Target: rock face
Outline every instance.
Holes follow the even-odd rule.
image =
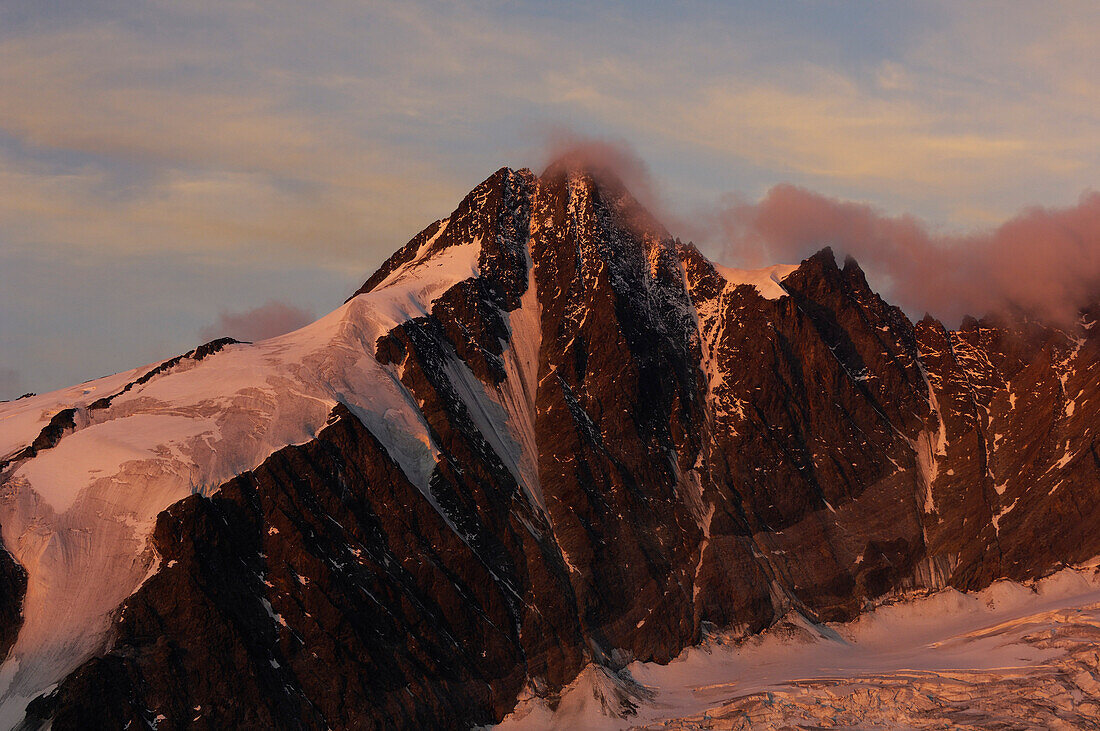
[[[15,641],[22,623],[22,607],[27,585],[26,573],[7,551],[0,548],[0,654],[6,656]]]
[[[553,695],[592,663],[614,671],[634,659],[667,662],[713,627],[756,633],[792,607],[823,620],[848,619],[888,592],[947,586],[976,590],[999,578],[1029,579],[1100,554],[1100,450],[1098,305],[1067,330],[1019,319],[968,321],[955,333],[928,317],[915,324],[872,291],[854,260],[839,266],[828,248],[796,266],[749,273],[720,267],[666,233],[617,181],[557,164],[540,176],[503,168],[472,192],[451,216],[428,227],[386,262],[344,307],[402,286],[414,291],[426,272],[451,269],[474,246],[473,272],[442,287],[362,346],[420,423],[431,457],[422,470],[394,446],[395,407],[375,408],[342,390],[313,439],[286,446],[232,479],[165,507],[148,538],[158,560],[149,576],[118,608],[104,646],[27,707],[27,727],[292,728],[448,727],[497,722],[523,693]],[[10,459],[3,480],[84,424],[59,410],[40,437]],[[0,560],[0,597],[23,597],[27,579]],[[0,652],[12,646],[20,614],[0,606]],[[203,366],[214,369],[228,354],[209,352]],[[173,379],[171,366],[147,379]],[[140,399],[145,382],[126,386]]]

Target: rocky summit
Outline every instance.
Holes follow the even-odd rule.
[[[722,267],[673,237],[610,175],[560,163],[541,174],[501,168],[393,255],[341,308],[299,331],[256,344],[220,340],[176,358],[48,394],[0,403],[0,724],[30,728],[447,728],[498,723],[524,698],[552,699],[584,673],[615,674],[633,661],[667,663],[715,632],[746,638],[797,614],[817,623],[848,621],[893,596],[948,587],[974,593],[1001,579],[1032,581],[1100,555],[1100,329],[1100,304],[1085,305],[1075,323],[1046,324],[1019,313],[964,322],[956,331],[929,317],[915,323],[872,290],[858,264],[824,249],[799,264],[751,271]],[[647,689],[619,684],[609,711],[628,717]]]

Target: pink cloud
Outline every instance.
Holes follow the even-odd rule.
[[[827,245],[857,260],[884,294],[914,315],[927,311],[950,322],[966,314],[980,315],[1010,306],[1041,316],[1065,320],[1096,298],[1100,285],[1100,193],[1085,193],[1074,206],[1059,209],[1030,207],[994,230],[964,235],[938,235],[913,216],[888,216],[865,204],[840,201],[792,185],[778,185],[755,204],[734,198],[712,214],[712,225],[720,231],[724,246],[724,259],[745,266],[796,261]]]
[[[314,317],[310,312],[276,300],[271,300],[256,308],[240,312],[221,312],[217,322],[203,329],[200,334],[204,341],[222,337],[231,337],[244,341],[258,341],[277,336],[297,329],[313,321]]]
[[[660,206],[654,182],[647,165],[632,147],[625,140],[588,137],[572,131],[564,127],[555,127],[547,132],[542,156],[543,167],[551,165],[562,165],[570,169],[582,169],[594,175],[608,174],[626,184],[633,196],[646,207],[655,209]]]
[[[963,235],[937,234],[924,222],[911,215],[889,216],[867,204],[839,200],[790,184],[775,185],[759,202],[729,195],[723,204],[685,216],[674,214],[662,200],[647,165],[625,141],[586,137],[562,127],[548,132],[542,152],[546,163],[584,169],[597,177],[620,181],[648,211],[683,237],[720,243],[721,259],[739,267],[760,267],[775,263],[794,263],[826,246],[856,259],[867,273],[873,286],[916,318],[926,311],[952,324],[968,313],[977,316],[1014,307],[1039,317],[1069,321],[1081,307],[1100,299],[1100,192],[1084,193],[1076,204],[1065,208],[1028,208],[995,229]]]
[[[620,139],[596,138],[583,135],[564,127],[553,127],[546,132],[541,151],[543,167],[562,167],[571,171],[577,170],[586,172],[605,185],[609,185],[613,188],[622,185],[644,210],[622,211],[630,217],[625,221],[640,234],[666,235],[665,226],[674,224],[678,220],[665,205],[647,165],[628,142]]]

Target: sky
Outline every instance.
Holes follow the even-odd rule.
[[[299,325],[336,307],[388,256],[427,224],[449,213],[465,193],[502,165],[539,168],[551,141],[564,135],[610,141],[636,155],[673,220],[687,222],[769,204],[777,191],[800,191],[881,221],[912,222],[929,241],[990,247],[994,231],[1038,206],[1074,213],[1100,185],[1100,5],[1090,0],[1050,2],[513,2],[361,2],[217,1],[17,0],[0,4],[0,399],[49,390],[182,353],[222,329],[248,339]],[[695,230],[705,251],[737,267],[748,250],[727,225]],[[884,265],[880,284],[889,290],[893,270]]]

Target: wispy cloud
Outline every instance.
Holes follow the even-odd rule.
[[[1065,203],[1091,184],[1100,160],[1100,61],[1092,48],[1100,20],[1085,4],[942,7],[933,17],[904,18],[912,28],[840,27],[846,11],[819,12],[817,29],[779,5],[770,13],[702,4],[682,13],[623,13],[610,6],[560,13],[512,4],[338,3],[306,11],[291,2],[268,4],[153,4],[141,15],[117,5],[98,22],[57,22],[0,37],[0,136],[19,149],[2,163],[14,185],[27,185],[0,224],[29,230],[40,242],[63,235],[60,221],[91,218],[92,232],[67,235],[95,245],[218,248],[265,241],[278,250],[321,249],[348,267],[366,237],[376,260],[450,205],[450,199],[499,164],[519,164],[532,127],[565,121],[582,131],[624,137],[640,148],[672,189],[700,186],[688,170],[706,170],[712,194],[728,188],[756,192],[782,179],[896,209],[914,208],[954,225],[979,223],[979,210],[1004,215],[1030,202]],[[37,180],[43,158],[49,176],[63,168],[64,184]],[[876,34],[890,38],[882,49],[869,45]],[[866,44],[866,53],[851,60],[845,54]]]
[[[284,302],[271,300],[261,306],[241,312],[222,312],[216,323],[202,329],[200,334],[204,341],[222,337],[232,337],[239,340],[253,342],[278,336],[297,329],[311,322],[315,317],[307,311]]]
[[[196,39],[162,44],[115,23],[103,23],[85,28],[0,39],[0,195],[0,230],[8,240],[77,244],[105,254],[154,249],[204,251],[262,244],[291,258],[309,248],[314,257],[348,267],[366,240],[378,259],[419,224],[424,200],[441,200],[456,188],[446,175],[426,176],[423,164],[398,165],[396,150],[354,128],[347,118],[293,98],[301,90],[277,67],[250,68],[247,57],[208,48]]]

